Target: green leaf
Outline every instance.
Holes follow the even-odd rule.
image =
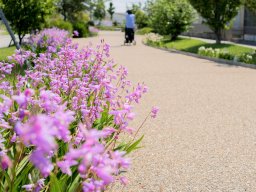
[[[75,179],[73,181],[71,185],[68,190],[68,192],[74,192],[79,190],[77,190],[78,188],[80,183],[79,182],[80,177],[78,174]]]
[[[61,185],[59,181],[55,175],[55,174],[52,173],[50,176],[50,192],[62,192]]]
[[[25,166],[21,169],[20,167],[19,174],[16,175],[16,178],[14,184],[14,189],[16,189],[24,184],[28,184],[27,182],[28,178],[28,174],[34,169],[34,167],[31,163],[27,163],[26,166]]]
[[[127,153],[128,154],[133,151],[140,148],[139,146],[138,148],[138,146],[144,137],[144,134],[143,136],[133,143],[125,148],[125,150]]]
[[[20,175],[19,174],[24,168],[28,163],[29,161],[29,156],[26,156],[19,164],[17,168],[17,169],[16,175]]]
[[[120,151],[126,150],[125,149],[127,145],[125,142],[123,142],[119,144],[114,150],[115,151],[119,150]]]
[[[11,180],[9,176],[6,171],[3,171],[1,170],[3,174],[5,179],[6,179],[8,186],[12,185],[11,184]]]

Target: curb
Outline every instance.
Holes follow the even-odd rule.
[[[190,56],[202,59],[205,59],[211,61],[218,62],[222,64],[232,65],[237,66],[249,68],[254,69],[256,69],[256,65],[254,64],[248,64],[240,62],[228,60],[216,58],[214,58],[203,56],[193,53],[191,53],[174,49],[166,48],[151,46],[143,42],[144,45],[150,47],[165,51],[173,53],[181,54],[183,55]]]

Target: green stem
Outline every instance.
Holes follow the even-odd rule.
[[[21,148],[18,153],[16,157],[15,156],[15,160],[11,171],[12,178],[11,176],[11,183],[10,190],[11,192],[14,191],[13,186],[14,188],[14,184],[16,177],[16,169],[21,159],[24,148],[23,144],[21,147]]]

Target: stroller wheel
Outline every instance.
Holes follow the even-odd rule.
[[[136,45],[136,41],[133,41],[133,45]]]

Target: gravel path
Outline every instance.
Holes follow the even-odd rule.
[[[149,92],[144,98],[137,112],[139,114],[134,126],[138,126],[153,105],[159,106],[161,110],[157,119],[148,121],[142,131],[145,135],[143,143],[144,147],[132,155],[133,163],[132,169],[128,174],[130,185],[123,189],[114,188],[113,192],[174,192],[178,191],[185,192],[229,192],[256,191],[256,70],[233,66],[224,65],[205,60],[167,52],[144,46],[140,42],[142,37],[137,37],[137,46],[121,46],[123,39],[123,33],[117,32],[102,32],[100,37],[76,40],[82,47],[89,42],[98,43],[103,37],[112,47],[112,56],[118,64],[126,66],[129,71],[129,78],[133,81],[143,81],[150,87]]]

